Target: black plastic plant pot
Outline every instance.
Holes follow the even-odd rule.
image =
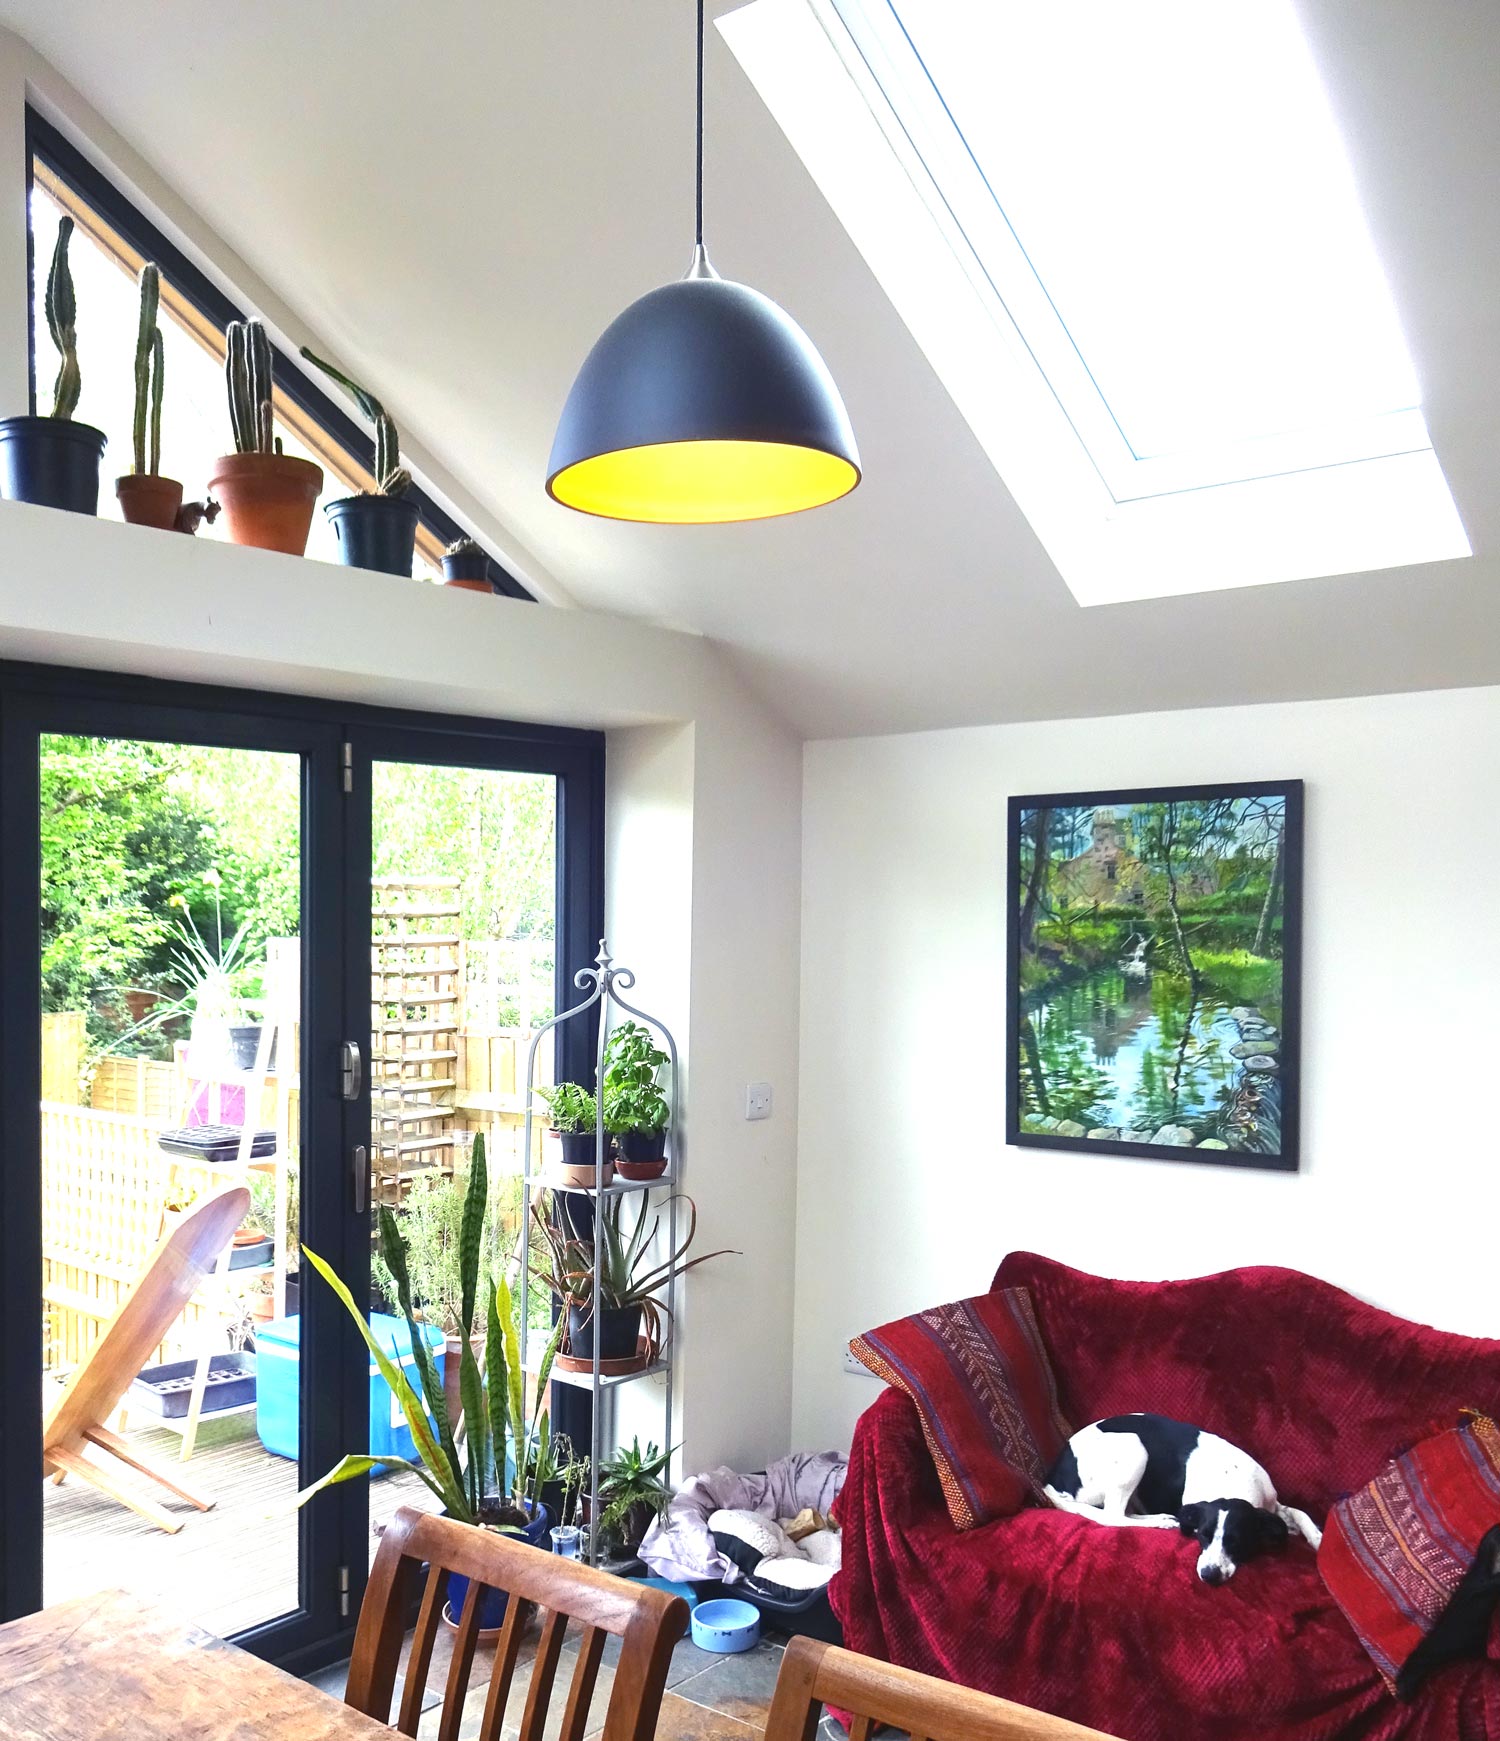
[[[494,591],[490,570],[490,558],[481,551],[442,556],[441,567],[444,583],[468,590],[487,592]]]
[[[27,415],[0,419],[0,497],[90,515],[97,515],[100,466],[107,438],[103,430],[71,420]]]
[[[594,1168],[597,1160],[596,1131],[591,1130],[586,1132],[557,1132],[562,1150],[563,1165],[570,1168]]]
[[[632,1165],[649,1165],[660,1161],[665,1157],[665,1128],[653,1131],[634,1129],[616,1136],[616,1145],[622,1160]]]
[[[253,1070],[256,1062],[261,1034],[260,1024],[232,1024],[229,1030],[235,1069],[246,1071]]]
[[[419,516],[417,504],[402,497],[368,494],[339,499],[326,505],[325,514],[337,535],[341,564],[410,578],[413,570],[415,536]]]
[[[601,1329],[599,1358],[603,1361],[629,1359],[636,1356],[643,1308],[638,1304],[624,1308],[600,1308]],[[594,1356],[594,1323],[590,1306],[570,1303],[568,1313],[568,1352],[571,1357],[591,1361]]]

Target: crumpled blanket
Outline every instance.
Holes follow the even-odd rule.
[[[776,1461],[762,1474],[741,1474],[723,1465],[689,1479],[672,1499],[664,1517],[650,1525],[638,1553],[656,1576],[682,1581],[719,1580],[736,1583],[745,1575],[715,1546],[707,1520],[719,1510],[751,1510],[771,1520],[794,1518],[807,1507],[827,1515],[843,1485],[848,1460],[835,1451],[796,1453]]]

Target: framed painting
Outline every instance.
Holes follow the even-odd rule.
[[[1301,910],[1303,788],[1292,781],[1011,797],[1008,817],[1007,1142],[1027,1146],[1093,1150],[1242,1167],[1295,1171],[1298,1164]]]

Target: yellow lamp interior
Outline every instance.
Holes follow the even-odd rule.
[[[600,454],[564,467],[548,482],[549,493],[562,504],[596,516],[639,522],[694,524],[744,521],[792,513],[828,503],[848,493],[859,482],[860,472],[846,459],[820,450],[796,445],[735,440],[698,440],[648,445]]]

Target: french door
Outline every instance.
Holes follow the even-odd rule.
[[[337,1653],[358,1613],[377,1521],[426,1491],[400,1477],[330,1489],[297,1510],[294,1496],[352,1449],[400,1447],[400,1428],[344,1308],[298,1259],[304,1246],[325,1257],[372,1312],[387,1309],[371,1260],[371,1217],[381,1204],[432,1220],[482,1129],[498,1161],[497,1218],[516,1124],[509,1060],[591,956],[602,918],[602,742],[597,736],[16,666],[0,666],[0,1037],[8,1069],[0,1205],[0,1395],[0,1598],[5,1616],[120,1584],[279,1660],[305,1666]],[[173,1296],[165,1279],[182,1252],[207,1261],[188,1298]]]

